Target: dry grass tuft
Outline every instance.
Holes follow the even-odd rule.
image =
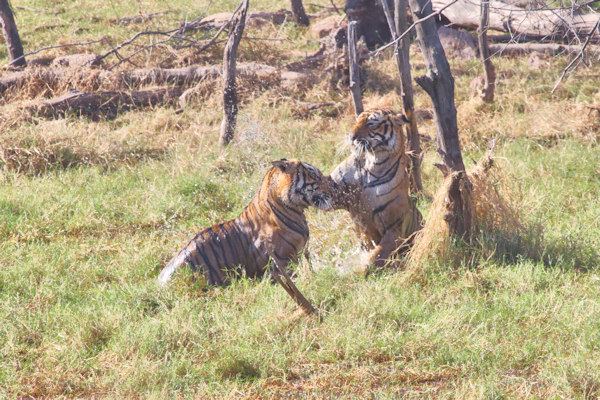
[[[494,232],[506,237],[524,234],[525,230],[522,220],[517,209],[512,203],[505,188],[502,195],[499,189],[499,178],[491,174],[490,170],[493,165],[493,158],[487,156],[468,171],[467,175],[471,184],[471,202],[473,218],[472,233],[476,235],[481,232]],[[435,260],[441,263],[457,264],[474,255],[473,248],[452,246],[449,228],[446,218],[449,204],[448,195],[452,181],[451,176],[447,176],[444,180],[434,197],[426,223],[422,231],[417,234],[414,245],[409,255],[408,270],[411,279],[419,279],[422,275],[424,265]]]
[[[452,181],[450,176],[444,180],[434,196],[426,222],[422,230],[416,235],[414,244],[409,254],[407,271],[411,280],[419,277],[424,263],[435,259],[444,260],[448,260],[450,255],[448,254],[451,248],[450,243],[449,226],[444,217],[448,212],[446,204],[448,195]]]
[[[501,194],[498,188],[497,179],[491,174],[490,170],[493,166],[493,159],[487,156],[468,171],[468,176],[472,186],[472,204],[474,208],[474,216],[473,221],[476,229],[499,229],[503,231],[511,231],[515,233],[523,233],[524,228],[521,222],[522,219],[514,205],[508,200],[511,197],[506,197]],[[507,193],[507,188],[503,187],[503,192]]]

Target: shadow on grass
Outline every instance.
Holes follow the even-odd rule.
[[[227,356],[220,359],[217,366],[218,372],[222,379],[227,379],[229,380],[234,379],[244,381],[250,381],[260,377],[260,370],[256,362],[252,362],[244,357],[236,356]]]
[[[541,226],[535,225],[525,229],[523,233],[481,229],[470,244],[463,241],[454,241],[451,245],[458,254],[463,254],[462,261],[467,266],[475,266],[483,260],[493,260],[501,264],[512,264],[525,260],[529,260],[543,264],[547,267],[552,268],[571,269],[584,272],[596,268],[600,263],[600,251],[584,239],[568,235],[557,238],[547,238]]]

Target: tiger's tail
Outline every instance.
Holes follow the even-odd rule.
[[[179,269],[186,261],[186,251],[180,251],[162,270],[158,278],[159,285],[164,286],[169,282],[172,276],[178,268]]]

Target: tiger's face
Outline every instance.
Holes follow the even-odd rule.
[[[403,142],[403,132],[401,127],[408,122],[405,116],[401,114],[394,114],[391,110],[377,109],[373,109],[362,112],[357,118],[357,121],[350,135],[350,141],[355,155],[359,156],[365,153],[369,154],[392,151],[398,148]]]
[[[323,176],[319,169],[309,164],[296,160],[291,160],[283,159],[272,163],[279,171],[280,176],[278,180],[277,187],[280,197],[285,199],[289,204],[302,207],[313,206],[322,210],[330,210],[332,206],[332,191],[331,178]]]

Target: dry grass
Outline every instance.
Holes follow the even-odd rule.
[[[492,177],[493,158],[486,156],[466,172],[471,186],[471,192],[462,192],[463,200],[470,203],[472,210],[472,230],[474,237],[482,232],[493,232],[505,237],[509,237],[522,235],[527,231],[523,224],[524,218],[519,214],[516,204],[511,199],[507,183],[498,180],[497,175]],[[473,248],[453,245],[446,216],[452,211],[448,209],[450,202],[448,198],[453,176],[448,176],[443,181],[434,196],[424,228],[416,236],[414,245],[409,254],[407,271],[410,279],[419,279],[422,275],[424,266],[434,261],[441,264],[451,264],[455,265],[465,262],[469,265],[469,257],[478,254],[473,252]],[[500,185],[505,186],[502,194],[500,190]]]

